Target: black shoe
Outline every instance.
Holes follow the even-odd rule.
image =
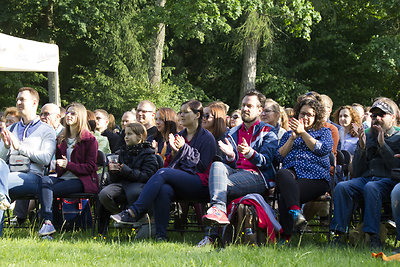
[[[300,228],[305,225],[307,224],[307,222],[305,218],[301,212],[300,210],[290,210],[289,213],[290,214],[292,215],[294,223],[296,227]]]
[[[117,214],[112,215],[109,217],[118,223],[123,224],[127,224],[132,225],[136,222],[136,218],[132,216],[131,215],[128,210],[125,210]]]
[[[346,234],[341,232],[335,232],[331,231],[330,234],[331,239],[330,244],[332,246],[338,247],[345,246],[347,244],[346,239]]]
[[[380,237],[380,235],[376,234],[370,234],[370,249],[373,250],[382,250],[382,245]]]

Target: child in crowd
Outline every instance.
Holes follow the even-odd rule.
[[[125,126],[125,143],[117,153],[118,157],[118,162],[109,162],[110,180],[111,183],[101,190],[99,197],[101,203],[100,214],[100,220],[99,233],[106,234],[108,224],[110,215],[121,212],[121,205],[127,204],[131,205],[139,196],[145,184],[148,180],[159,168],[155,152],[150,142],[145,141],[147,137],[147,132],[144,126],[139,123],[131,123]]]

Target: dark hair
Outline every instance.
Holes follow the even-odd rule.
[[[173,109],[165,107],[161,108],[160,108],[156,111],[160,113],[160,118],[164,123],[164,128],[163,132],[159,132],[158,129],[155,134],[155,138],[156,140],[160,138],[164,140],[168,140],[168,136],[170,133],[175,134],[177,133],[177,126],[178,118],[177,114]]]
[[[266,97],[260,92],[256,90],[252,89],[252,90],[247,91],[244,96],[244,97],[249,96],[257,96],[259,103],[260,101],[260,106],[263,107],[264,107],[266,99]]]
[[[202,103],[200,101],[192,99],[192,100],[187,101],[182,104],[181,106],[185,105],[185,104],[189,106],[190,110],[192,111],[196,114],[197,113],[201,114],[200,115],[198,119],[198,126],[197,130],[199,130],[200,129],[202,125],[203,109]]]
[[[224,107],[224,105],[219,102],[213,102],[206,106],[211,109],[211,114],[214,118],[213,124],[211,129],[206,129],[208,130],[212,133],[215,139],[219,138],[219,137],[225,133],[227,127],[226,126],[226,110]]]
[[[325,126],[324,125],[324,108],[320,101],[313,97],[305,97],[299,101],[294,108],[294,113],[295,113],[294,117],[298,119],[299,117],[300,111],[303,106],[307,105],[314,109],[315,113],[315,119],[312,128],[316,130],[320,129]]]

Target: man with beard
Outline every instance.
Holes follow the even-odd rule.
[[[395,110],[397,110],[397,106],[391,99],[381,98],[374,102],[371,109],[372,127],[365,133],[363,127],[357,127],[359,142],[354,156],[353,163],[354,176],[358,177],[348,181],[338,183],[335,188],[334,197],[334,216],[330,229],[336,233],[335,238],[337,242],[342,242],[344,233],[348,232],[348,227],[352,214],[353,202],[363,198],[364,204],[363,232],[368,233],[370,237],[370,245],[373,250],[381,247],[381,241],[379,236],[382,200],[389,199],[390,194],[397,181],[391,179],[391,170],[395,167],[400,167],[400,160],[393,156],[400,153],[400,132],[394,128],[396,121]]]
[[[209,187],[211,208],[208,209],[207,214],[202,217],[205,224],[220,226],[230,224],[226,214],[227,199],[240,197],[250,193],[256,193],[263,194],[271,184],[275,174],[273,163],[273,157],[278,146],[278,140],[275,128],[272,126],[259,120],[261,114],[266,100],[265,96],[259,92],[254,90],[250,90],[245,95],[242,101],[241,116],[244,123],[229,130],[224,142],[219,140],[218,144],[220,149],[225,155],[224,163],[216,161],[211,165],[209,179]]]

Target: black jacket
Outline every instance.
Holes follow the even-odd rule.
[[[120,172],[110,172],[110,178],[111,182],[119,182],[123,181],[134,182],[146,183],[149,179],[158,169],[158,162],[154,150],[149,142],[145,142],[140,144],[129,147],[125,145],[116,153],[119,155],[119,163],[124,164]]]

